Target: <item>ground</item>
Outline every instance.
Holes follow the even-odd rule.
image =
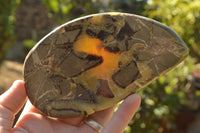
[[[6,60],[1,64],[0,71],[0,94],[1,94],[12,85],[13,82],[18,79],[23,79],[22,71],[23,67],[23,64],[19,64],[21,63]]]

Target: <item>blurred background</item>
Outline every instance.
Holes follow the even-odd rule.
[[[23,62],[28,51],[45,35],[56,27],[66,22],[75,18],[95,13],[114,11],[131,13],[152,18],[172,28],[176,32],[177,32],[187,45],[190,53],[189,57],[177,67],[171,71],[138,92],[142,97],[142,103],[141,108],[126,128],[125,133],[200,133],[200,52],[200,0],[119,0],[1,0],[0,3],[0,95],[12,84],[12,82],[17,79],[23,79],[22,72]]]

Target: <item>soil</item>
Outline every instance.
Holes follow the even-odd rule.
[[[0,94],[1,94],[11,86],[14,81],[19,79],[23,79],[22,68],[23,70],[23,64],[20,63],[7,60],[6,60],[2,62],[0,69]]]

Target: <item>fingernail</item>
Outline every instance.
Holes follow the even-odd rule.
[[[134,96],[135,99],[141,98],[141,96],[139,94],[135,93]]]
[[[136,94],[132,94],[132,99],[136,100],[137,99],[141,99],[141,96],[139,94],[135,93]]]

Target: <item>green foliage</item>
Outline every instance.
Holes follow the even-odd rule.
[[[92,0],[43,0],[43,2],[48,9],[49,11],[49,15],[54,19],[57,24],[61,24],[72,19],[83,16],[100,12],[111,12],[116,11],[127,12],[132,13],[141,14],[141,12],[144,8],[145,3],[146,5],[147,0],[125,0],[127,1],[121,0],[110,0],[106,1]]]
[[[45,4],[49,11],[49,15],[52,16],[57,24],[61,24],[72,19],[82,16],[90,14],[99,12],[112,11],[118,11],[139,14],[153,18],[167,25],[177,32],[183,39],[188,45],[191,51],[191,47],[197,47],[198,39],[193,36],[198,33],[195,28],[199,26],[198,20],[199,18],[198,14],[200,9],[194,10],[194,8],[199,8],[196,2],[199,1],[195,0],[191,3],[190,0],[173,0],[155,1],[151,4],[146,5],[148,0],[110,0],[106,1],[90,0],[76,0],[78,1],[70,0],[42,0]],[[142,97],[142,105],[139,111],[127,127],[124,133],[132,133],[130,132],[138,133],[142,132],[153,133],[161,133],[167,130],[171,130],[176,128],[175,117],[181,107],[188,107],[187,94],[190,93],[185,87],[186,83],[186,78],[191,72],[194,66],[195,58],[188,57],[186,61],[181,64],[176,68],[152,83],[138,92]],[[196,33],[193,32],[196,30]],[[195,50],[198,48],[194,48]]]
[[[8,48],[13,42],[15,38],[15,36],[13,30],[13,23],[15,19],[14,14],[14,10],[16,7],[16,5],[21,1],[17,0],[1,0],[0,3],[0,37],[1,35],[0,42],[0,63],[4,57],[6,52]]]
[[[142,132],[155,133],[162,133],[166,131],[167,130],[172,130],[176,128],[176,123],[174,123],[175,117],[181,107],[187,107],[188,104],[186,95],[189,93],[185,86],[186,84],[186,78],[191,72],[194,66],[194,59],[190,57],[189,56],[186,60],[173,70],[162,76],[147,87],[143,88],[139,93],[142,97],[142,103],[140,111],[138,112],[132,121],[129,126],[131,127],[131,132],[138,133]],[[187,66],[189,65],[190,67]]]
[[[81,16],[90,14],[97,13],[96,7],[92,1],[92,0],[58,0],[43,0],[43,1],[45,5],[48,9],[49,11],[49,15],[54,19],[56,23],[60,25],[61,24],[66,22],[70,20]]]
[[[128,13],[139,14],[141,15],[144,9],[144,7],[147,3],[148,0],[108,0],[107,3],[107,8],[103,9],[108,12],[109,11],[125,12]]]
[[[144,15],[157,20],[161,22],[170,27],[178,33],[185,42],[189,48],[191,54],[186,60],[173,70],[162,76],[147,87],[143,88],[139,93],[143,98],[142,105],[140,111],[136,115],[130,124],[131,132],[137,133],[143,132],[154,133],[161,133],[168,132],[172,131],[177,128],[177,123],[175,123],[176,116],[182,108],[188,109],[192,106],[188,97],[190,95],[193,93],[187,86],[187,78],[192,72],[195,63],[200,60],[200,37],[199,39],[200,33],[200,0],[167,0],[159,1],[155,0],[152,4],[146,5],[146,9]],[[199,97],[200,92],[196,90],[194,96]]]
[[[146,5],[147,9],[145,13],[145,14],[151,18],[157,19],[170,27],[178,33],[182,38],[190,49],[191,53],[190,52],[191,55],[200,59],[200,32],[199,28],[200,26],[200,1],[198,0],[167,0],[159,1],[155,0],[152,5]]]
[[[71,0],[44,0],[44,2],[47,7],[52,10],[52,12],[58,13],[59,12],[63,14],[67,14],[72,8],[72,4]]]
[[[35,41],[27,39],[28,40],[23,40],[22,44],[23,42],[23,47],[24,47],[26,51],[30,51],[32,48],[36,43]]]
[[[142,104],[139,111],[127,127],[125,133],[132,133],[130,132],[138,133],[144,132],[147,133],[162,133],[176,128],[175,117],[181,108],[189,108],[190,104],[188,100],[188,95],[192,93],[187,87],[187,82],[186,78],[192,71],[196,62],[200,60],[200,11],[200,0],[153,0],[152,4],[147,4],[147,0],[73,0],[43,0],[44,5],[48,8],[48,16],[53,20],[56,25],[59,25],[78,17],[99,12],[114,11],[118,11],[139,14],[155,19],[165,24],[170,27],[178,33],[188,46],[191,54],[187,59],[172,71],[162,76],[147,87],[144,88],[138,92],[142,97]],[[15,19],[14,14],[15,7],[21,0],[1,0],[0,5],[0,45],[0,61],[2,58],[3,53],[5,53],[5,49],[14,41],[15,37],[13,30],[13,23]],[[35,42],[31,40],[24,40],[23,44],[27,50],[32,48]],[[200,91],[195,91],[195,96],[200,97]]]

